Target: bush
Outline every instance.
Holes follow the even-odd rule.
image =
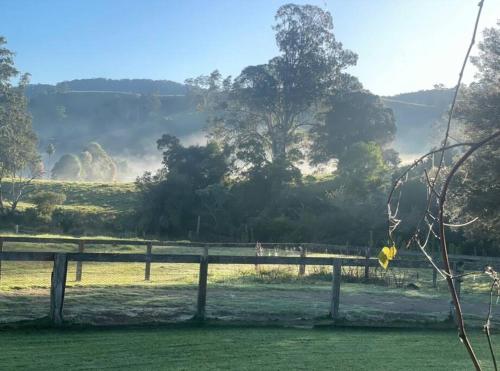
[[[56,207],[57,206],[63,204],[66,200],[65,194],[48,191],[44,191],[37,193],[31,197],[32,202],[36,205],[36,209],[40,215],[51,216]]]
[[[53,217],[53,223],[62,230],[63,233],[68,234],[80,235],[84,234],[84,229],[81,216],[77,213],[72,212],[68,212],[61,209],[59,209],[54,212]]]

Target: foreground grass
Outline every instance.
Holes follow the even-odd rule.
[[[100,330],[22,330],[3,331],[0,335],[1,352],[0,363],[2,368],[8,370],[18,369],[29,370],[129,369],[148,370],[158,369],[173,370],[220,369],[243,370],[316,370],[320,369],[349,370],[469,370],[472,366],[455,332],[347,329],[323,329],[223,328],[167,328]],[[485,370],[492,369],[485,342],[480,333],[473,333],[472,338],[477,343],[477,350]]]

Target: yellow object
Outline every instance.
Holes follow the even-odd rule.
[[[379,263],[384,269],[388,269],[389,261],[394,259],[397,253],[397,249],[394,245],[390,247],[384,246],[381,250],[378,256]]]

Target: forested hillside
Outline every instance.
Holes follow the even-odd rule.
[[[78,80],[62,83],[56,86],[38,85],[31,85],[27,92],[29,99],[29,109],[33,117],[33,126],[38,136],[40,149],[44,152],[49,144],[54,144],[55,152],[51,159],[45,158],[46,167],[50,169],[56,160],[66,153],[79,153],[89,142],[98,142],[113,157],[122,162],[126,159],[129,164],[131,174],[128,180],[139,174],[133,166],[145,161],[152,155],[156,155],[155,141],[166,131],[182,138],[187,138],[200,133],[205,121],[204,115],[197,111],[189,98],[182,94],[183,85],[170,82],[143,80],[116,80],[94,79],[91,80]]]
[[[139,80],[86,79],[63,82],[56,85],[30,85],[26,93],[29,98],[29,108],[33,116],[33,126],[39,138],[42,151],[50,143],[54,144],[56,151],[53,159],[57,159],[65,153],[79,151],[91,141],[99,142],[109,154],[117,158],[133,163],[140,163],[151,156],[158,156],[154,143],[164,133],[172,134],[190,143],[202,140],[206,118],[204,114],[197,111],[195,103],[185,95],[186,91],[185,85],[169,81]],[[431,143],[431,127],[445,112],[451,99],[451,89],[435,89],[397,95],[383,98],[384,104],[394,111],[397,128],[395,147],[404,157],[423,152]]]
[[[422,153],[432,145],[436,145],[435,140],[431,135],[433,126],[439,122],[451,103],[453,93],[453,89],[449,89],[437,88],[439,89],[425,90],[416,92],[400,94],[383,98],[384,104],[393,110],[396,120],[397,129],[395,144],[395,149],[402,154],[407,156]]]

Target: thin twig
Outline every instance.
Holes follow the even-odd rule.
[[[432,151],[420,157],[397,178],[390,191],[388,199],[389,231],[389,238],[393,242],[393,233],[402,220],[397,219],[397,212],[393,214],[391,208],[392,197],[396,189],[401,187],[403,177],[407,178],[409,173],[431,155],[440,153],[439,163],[431,181],[425,168],[424,171],[428,187],[427,203],[424,214],[415,227],[415,232],[409,241],[416,241],[424,255],[432,264],[434,260],[425,252],[425,246],[433,230],[433,225],[436,221],[431,212],[431,207],[436,199],[438,206],[438,219],[440,248],[442,257],[445,277],[452,299],[455,310],[457,323],[460,337],[473,363],[476,370],[482,370],[479,361],[473,349],[466,331],[462,310],[450,264],[448,249],[445,232],[446,223],[444,221],[446,197],[451,181],[458,170],[467,159],[478,149],[489,142],[500,136],[499,131],[476,143],[458,143],[454,145],[448,145],[451,124],[464,71],[476,38],[478,26],[485,0],[481,0],[478,5],[478,10],[471,39],[461,68],[449,112],[444,139],[439,149]],[[440,174],[444,165],[445,150],[466,145],[471,146],[455,163],[440,189],[436,189],[436,185],[440,180]],[[421,244],[419,238],[422,222],[427,223],[429,229],[425,243]],[[496,361],[492,352],[493,359],[496,368]],[[434,220],[430,223],[427,216]],[[489,342],[489,329],[487,333]],[[492,349],[490,341],[490,351]]]
[[[484,273],[492,277],[493,280],[490,287],[489,303],[488,312],[484,327],[483,326],[487,339],[491,356],[495,371],[498,371],[497,363],[492,344],[490,329],[491,325],[492,309],[493,295],[493,291],[496,287],[498,291],[500,283],[499,278],[497,272],[492,269],[491,267],[487,267]]]

